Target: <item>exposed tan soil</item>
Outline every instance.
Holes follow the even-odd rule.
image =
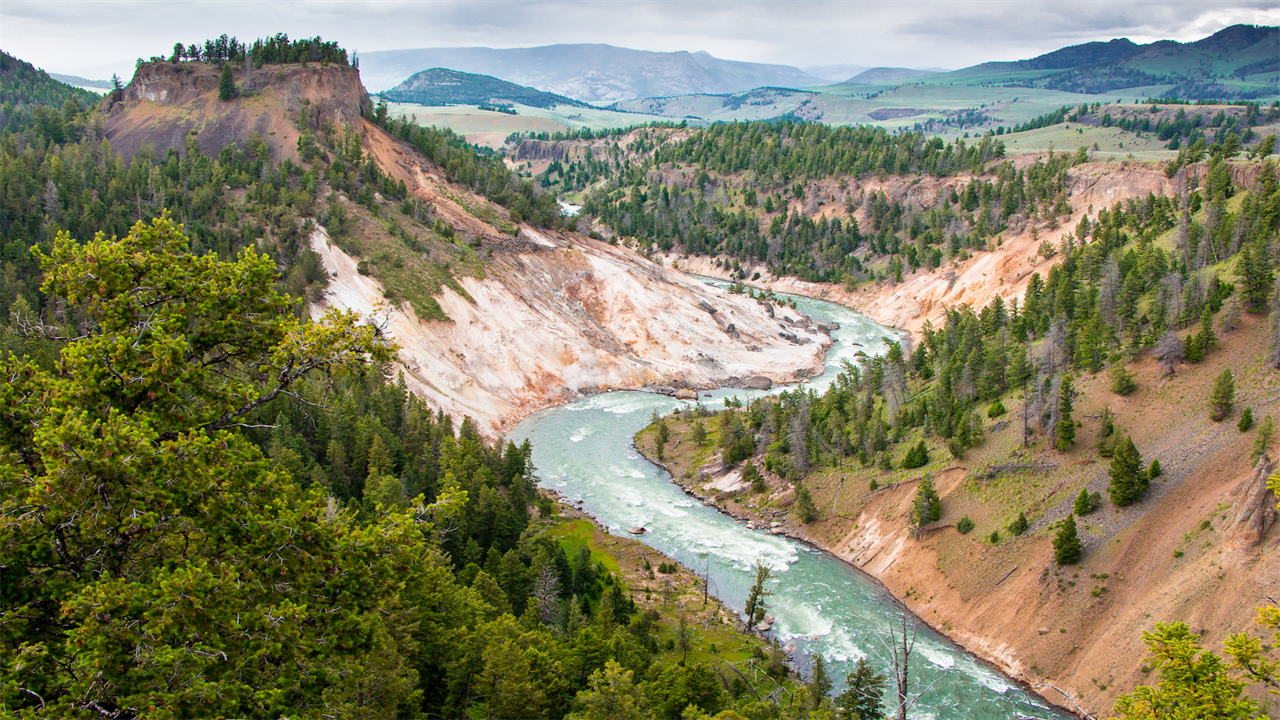
[[[1157,679],[1144,671],[1141,634],[1160,621],[1182,620],[1200,633],[1205,646],[1217,651],[1230,633],[1253,630],[1254,607],[1268,603],[1280,578],[1279,534],[1273,526],[1276,498],[1264,490],[1248,456],[1256,430],[1241,434],[1234,425],[1241,408],[1251,406],[1256,416],[1280,416],[1280,373],[1261,363],[1268,330],[1261,318],[1249,317],[1202,365],[1184,365],[1170,378],[1148,357],[1133,365],[1141,389],[1127,398],[1112,394],[1105,374],[1080,379],[1075,416],[1083,422],[1076,446],[1063,455],[1034,435],[1030,449],[1022,449],[1021,402],[1005,401],[1011,413],[989,429],[986,443],[955,462],[935,438],[928,441],[933,464],[918,471],[885,471],[853,465],[814,474],[805,481],[821,511],[821,520],[805,527],[788,514],[788,483],[765,472],[770,493],[754,495],[736,481],[741,471],[676,445],[665,458],[677,478],[731,513],[763,523],[784,519],[782,531],[815,543],[881,580],[923,619],[975,653],[1038,689],[1051,701],[1073,709],[1049,684],[1062,688],[1091,713],[1104,718],[1119,694]],[[1120,510],[1105,500],[1108,462],[1094,450],[1103,406],[1115,411],[1117,431],[1133,437],[1146,463],[1158,457],[1164,472],[1140,503]],[[1086,555],[1079,565],[1060,568],[1053,563],[1051,543],[1056,527],[1084,487],[1103,492],[1103,507],[1079,520]],[[930,473],[943,500],[943,518],[920,533],[912,528],[909,515],[920,476]],[[1206,402],[1213,377],[1229,366],[1237,376],[1237,414],[1220,424],[1210,421]],[[1012,539],[1005,526],[1024,510],[1032,525],[1026,534]],[[1033,468],[984,479],[987,469],[1004,464]],[[967,514],[978,526],[966,536],[956,532],[953,524]],[[688,444],[680,423],[672,423],[673,437]],[[1003,537],[997,545],[985,541],[994,529]],[[873,477],[882,488],[867,491]]]

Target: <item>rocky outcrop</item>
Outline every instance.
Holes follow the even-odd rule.
[[[106,98],[108,117],[103,130],[115,149],[130,157],[148,143],[161,158],[170,147],[185,151],[188,137],[194,135],[202,153],[215,157],[227,144],[244,142],[256,132],[269,146],[272,162],[298,158],[296,149],[302,108],[306,107],[307,128],[313,131],[330,122],[340,130],[349,127],[361,127],[372,107],[355,68],[333,65],[269,65],[254,69],[237,68],[232,72],[240,96],[224,102],[218,98],[219,65],[197,62],[140,64],[133,79],[124,90],[118,103]]]
[[[1261,543],[1267,531],[1275,522],[1277,510],[1277,497],[1267,484],[1275,465],[1265,453],[1255,466],[1251,475],[1241,482],[1233,494],[1236,498],[1232,508],[1230,524],[1225,533],[1225,538],[1228,543],[1243,548],[1253,548]]]

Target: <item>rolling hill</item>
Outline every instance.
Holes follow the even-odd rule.
[[[585,103],[563,96],[545,92],[507,82],[493,77],[440,68],[433,68],[418,73],[384,94],[387,99],[395,102],[414,103],[431,106],[458,105],[500,105],[523,104],[531,107],[548,108],[559,106],[590,107]]]
[[[868,84],[883,83],[934,74],[933,71],[906,68],[878,67],[866,70],[844,81],[850,84]]]

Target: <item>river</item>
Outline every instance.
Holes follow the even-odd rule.
[[[759,558],[774,568],[767,609],[775,618],[772,632],[783,644],[794,643],[797,664],[806,665],[810,653],[822,652],[838,693],[845,687],[844,679],[860,657],[866,657],[882,674],[892,677],[884,643],[898,606],[878,583],[833,556],[797,541],[752,530],[685,494],[662,469],[647,461],[632,448],[633,435],[648,424],[653,411],[665,414],[693,403],[648,393],[618,391],[595,395],[530,416],[508,435],[513,441],[531,440],[540,485],[582,502],[582,507],[616,535],[635,525],[649,529],[639,540],[709,577],[711,590],[727,606],[741,613],[754,577],[754,565]],[[1009,720],[1013,718],[1061,719],[1069,717],[921,623],[910,673],[914,693],[927,688],[908,715],[913,719]],[[823,374],[806,383],[821,394],[840,371],[842,360],[854,360],[860,351],[875,355],[886,350],[884,339],[901,335],[845,307],[797,296],[797,308],[818,322],[839,322]],[[769,393],[744,390],[719,390],[700,400],[711,408],[723,407],[723,398],[732,395],[748,399]]]

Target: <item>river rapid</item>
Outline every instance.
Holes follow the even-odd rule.
[[[833,556],[795,540],[752,530],[684,493],[666,471],[643,458],[632,446],[633,435],[648,424],[652,413],[665,414],[694,405],[658,394],[619,391],[599,394],[535,414],[513,429],[508,438],[518,443],[527,438],[532,442],[539,484],[577,502],[612,534],[624,534],[630,526],[644,526],[648,531],[637,539],[710,578],[710,589],[727,607],[742,613],[758,559],[773,567],[767,611],[776,618],[771,634],[784,644],[794,644],[796,664],[806,666],[811,653],[822,653],[838,694],[858,659],[865,656],[879,671],[892,678],[886,640],[899,606],[880,584]],[[908,714],[911,719],[1009,720],[1014,718],[1063,719],[1069,717],[913,618],[920,628],[911,665],[912,695],[925,690]],[[844,360],[856,362],[859,353],[878,354],[886,350],[885,339],[903,336],[849,309],[830,303],[796,296],[797,308],[817,322],[838,322],[823,374],[804,384],[821,394],[835,378]],[[748,400],[769,392],[725,389],[699,399],[710,408],[720,408],[728,395]],[[886,704],[894,691],[886,687]]]

